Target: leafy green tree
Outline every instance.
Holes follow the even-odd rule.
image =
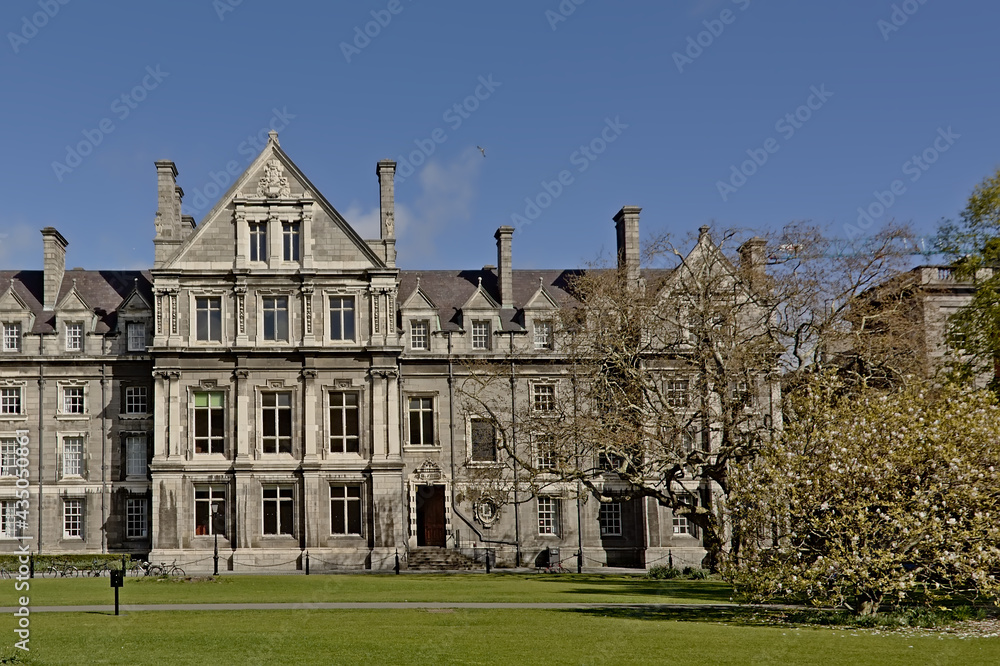
[[[991,376],[990,388],[1000,393],[1000,168],[995,173],[976,186],[959,221],[944,221],[938,233],[939,246],[954,262],[958,279],[976,283],[975,292],[971,302],[950,318],[946,337],[949,347],[955,352],[953,366],[962,381],[972,381],[981,376]]]
[[[739,592],[753,600],[779,599],[852,609],[862,615],[903,603],[935,603],[952,598],[997,600],[1000,590],[996,576],[1000,568],[1000,406],[991,392],[962,390],[951,386],[936,390],[915,384],[893,393],[862,386],[846,391],[842,381],[830,375],[815,378],[806,391],[797,392],[785,412],[792,415],[781,437],[765,445],[752,465],[733,470],[730,502],[742,541],[739,560],[730,560],[726,572]]]

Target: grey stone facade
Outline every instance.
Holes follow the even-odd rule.
[[[502,506],[495,516],[473,502],[475,417],[455,394],[467,358],[504,358],[512,346],[522,351],[515,379],[515,396],[526,401],[535,382],[560,382],[559,356],[533,338],[572,297],[565,289],[568,271],[513,270],[510,227],[497,230],[498,266],[479,270],[405,271],[395,265],[393,162],[377,164],[381,203],[380,239],[363,240],[285,154],[273,132],[265,149],[198,225],[183,215],[173,162],[156,162],[159,197],[151,271],[65,271],[66,240],[54,229],[45,229],[45,271],[0,271],[0,323],[10,331],[0,362],[0,399],[0,440],[28,436],[29,501],[24,530],[17,527],[14,463],[5,460],[0,489],[4,518],[0,551],[14,551],[20,534],[42,553],[129,552],[197,571],[210,569],[217,536],[224,569],[236,572],[301,569],[307,552],[312,570],[388,568],[418,547],[440,547],[471,553],[494,547],[501,563],[513,563],[518,549],[527,566],[555,547],[568,567],[581,541],[586,565],[646,566],[672,558],[676,566],[699,565],[704,552],[698,539],[651,499],[626,500],[609,509],[556,491]],[[617,217],[619,255],[638,276],[639,208],[625,207]]]

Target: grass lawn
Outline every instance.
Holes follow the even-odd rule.
[[[408,601],[449,602],[711,603],[730,602],[730,587],[719,581],[654,581],[635,576],[511,574],[401,575],[222,576],[214,580],[180,580],[145,578],[127,578],[121,593],[121,604],[277,602],[397,602]],[[30,581],[30,598],[32,606],[111,604],[114,598],[108,578],[35,578]],[[3,580],[0,586],[0,606],[14,606],[17,596],[13,580]]]
[[[165,612],[133,613],[119,617],[94,613],[50,613],[31,615],[30,663],[55,664],[338,664],[342,663],[529,664],[908,664],[1000,664],[1000,640],[876,635],[840,629],[795,629],[664,619],[662,615],[604,615],[598,612],[517,610],[385,611],[305,611]],[[13,617],[0,619],[0,634],[12,636]],[[10,654],[8,638],[1,654]]]

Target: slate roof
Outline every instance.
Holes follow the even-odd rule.
[[[401,271],[398,299],[402,304],[415,292],[418,278],[421,291],[438,307],[442,330],[460,330],[459,308],[475,293],[481,277],[483,289],[496,301],[500,302],[497,274],[495,270],[475,270],[445,271],[435,270]],[[562,269],[512,270],[514,309],[501,311],[504,330],[524,330],[523,309],[537,291],[540,283],[559,307],[572,306],[580,301],[571,293],[574,278],[583,274],[584,269]],[[672,271],[655,269],[641,271],[648,281],[665,278]]]
[[[106,334],[115,329],[117,322],[117,308],[136,286],[147,303],[153,303],[150,272],[146,271],[66,270],[57,300],[57,304],[72,290],[75,280],[77,291],[98,316],[95,333]],[[43,312],[43,272],[39,270],[6,271],[0,270],[0,294],[5,293],[13,281],[14,291],[25,303],[36,317],[31,333],[55,333],[53,312]]]

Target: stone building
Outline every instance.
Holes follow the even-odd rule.
[[[142,272],[65,270],[67,241],[53,228],[44,229],[44,271],[0,271],[0,455],[0,551],[13,552],[21,539],[40,553],[126,552],[196,570],[210,570],[216,542],[226,571],[301,569],[307,552],[312,570],[391,568],[397,555],[414,565],[448,560],[448,553],[476,554],[484,545],[497,549],[499,561],[512,562],[518,550],[527,564],[552,547],[566,560],[582,541],[586,565],[645,566],[672,556],[677,564],[697,564],[705,552],[689,524],[648,498],[607,504],[569,500],[555,492],[498,508],[469,500],[470,468],[496,461],[495,434],[456,397],[455,377],[468,357],[501,357],[514,345],[531,357],[517,369],[516,396],[525,400],[554,399],[560,382],[551,329],[555,311],[573,299],[565,289],[567,271],[512,269],[512,227],[497,230],[498,265],[477,270],[407,271],[396,266],[392,161],[377,163],[382,218],[379,239],[363,240],[286,155],[273,131],[267,146],[199,224],[183,214],[175,164],[157,161],[158,194],[152,270]],[[616,218],[619,256],[638,264],[639,209],[626,206]],[[27,444],[27,514],[18,494],[19,448]]]

